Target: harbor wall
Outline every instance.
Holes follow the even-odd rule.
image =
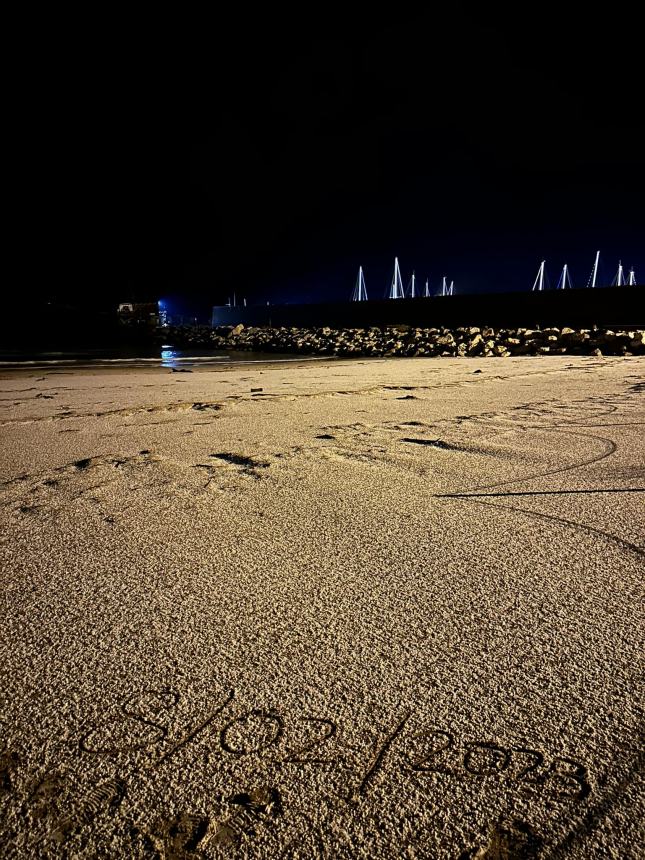
[[[456,326],[537,327],[556,326],[620,328],[645,326],[645,292],[641,286],[556,291],[522,292],[357,302],[213,307],[212,326],[221,326],[242,324],[246,326],[359,328],[403,324],[419,327]]]

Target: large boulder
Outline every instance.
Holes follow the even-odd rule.
[[[436,341],[437,345],[442,347],[453,346],[456,344],[454,336],[449,332],[446,333],[439,336]]]
[[[480,333],[476,333],[467,344],[467,352],[472,355],[480,352],[484,342],[484,339]]]
[[[645,332],[641,331],[635,331],[633,337],[630,341],[630,348],[635,351],[642,350],[645,346]]]

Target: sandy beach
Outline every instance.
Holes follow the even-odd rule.
[[[644,845],[642,774],[645,358],[565,356],[553,358],[340,360],[209,367],[182,374],[165,369],[0,371],[0,557],[2,589],[0,740],[0,853],[3,857],[210,858],[638,858]]]

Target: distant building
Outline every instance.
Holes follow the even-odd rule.
[[[117,312],[120,320],[124,325],[137,326],[148,326],[153,327],[162,324],[162,311],[157,301],[150,302],[124,302],[119,304]]]

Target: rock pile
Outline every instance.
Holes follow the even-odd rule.
[[[178,347],[203,347],[223,350],[349,356],[396,356],[499,357],[525,355],[593,354],[598,355],[628,355],[645,354],[645,331],[636,329],[625,330],[556,328],[532,329],[518,328],[512,329],[468,327],[448,328],[417,328],[405,325],[356,329],[247,327],[240,325],[210,329],[205,326],[166,328],[160,330],[160,337]]]

